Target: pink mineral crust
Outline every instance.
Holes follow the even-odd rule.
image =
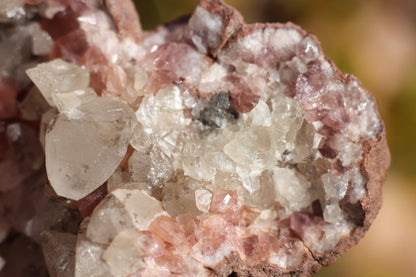
[[[30,93],[29,88],[18,90],[8,78],[0,79],[0,141],[0,173],[9,172],[8,182],[0,181],[0,220],[5,219],[12,229],[43,245],[45,258],[56,260],[47,264],[52,276],[311,276],[323,266],[330,265],[363,237],[373,221],[381,205],[381,188],[390,159],[383,125],[374,99],[355,77],[341,72],[323,53],[317,38],[291,23],[247,24],[237,11],[218,0],[201,0],[193,14],[159,27],[151,32],[143,31],[131,0],[55,0],[43,1],[27,0],[37,14],[33,19],[54,41],[47,58],[52,61],[28,70],[28,74],[50,105],[34,122],[21,119],[27,112],[19,97]],[[76,231],[78,235],[75,255],[61,267],[59,257],[67,257],[67,248],[73,248]],[[63,237],[68,245],[53,247]],[[47,184],[44,159],[38,133],[46,156]]]

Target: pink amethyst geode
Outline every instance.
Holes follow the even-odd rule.
[[[245,24],[239,13],[219,0],[201,0],[193,15],[161,26],[151,33],[142,30],[133,3],[128,0],[21,0],[0,5],[0,21],[5,27],[0,30],[0,57],[7,62],[0,66],[0,174],[0,230],[0,276],[116,276],[309,276],[333,262],[359,241],[371,225],[381,205],[381,188],[390,159],[383,125],[374,99],[354,76],[340,72],[323,53],[316,38],[293,24]],[[18,262],[20,255],[27,257],[23,263]]]

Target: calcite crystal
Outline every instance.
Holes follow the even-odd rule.
[[[379,116],[374,99],[354,76],[340,72],[323,53],[316,38],[293,24],[245,24],[239,12],[217,0],[201,0],[193,15],[161,26],[151,33],[142,31],[133,5],[129,0],[39,1],[0,2],[0,20],[9,26],[1,37],[0,56],[10,55],[8,62],[0,66],[0,99],[5,99],[0,105],[0,172],[7,177],[0,184],[0,233],[5,242],[0,249],[0,267],[7,276],[29,276],[12,267],[16,255],[6,251],[20,240],[30,240],[33,245],[41,245],[47,265],[39,264],[38,275],[46,268],[52,276],[309,276],[333,262],[359,241],[371,225],[381,205],[381,188],[389,162],[383,123]],[[28,262],[35,263],[39,249],[34,249]],[[28,42],[16,48],[10,46],[18,40]]]

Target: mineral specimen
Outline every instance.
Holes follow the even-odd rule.
[[[39,1],[0,2],[0,20],[9,24],[0,41],[0,54],[7,62],[1,65],[0,144],[0,186],[1,238],[11,231],[23,234],[13,242],[12,232],[0,248],[0,267],[7,276],[24,276],[24,269],[12,268],[16,254],[4,252],[20,240],[29,240],[35,247],[26,263],[36,263],[38,250],[35,246],[41,244],[49,276],[310,276],[322,266],[331,264],[359,240],[371,225],[381,205],[381,186],[390,160],[383,127],[374,99],[355,77],[340,72],[323,53],[316,38],[293,24],[245,24],[239,12],[217,0],[201,0],[192,16],[161,26],[153,32],[143,32],[130,0]],[[20,72],[26,70],[36,89]],[[37,275],[46,268],[39,261]],[[50,60],[40,63],[44,54]],[[13,48],[16,41],[24,42]]]

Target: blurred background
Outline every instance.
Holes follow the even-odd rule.
[[[363,240],[347,254],[330,267],[322,269],[316,276],[323,277],[331,276],[378,277],[416,277],[416,271],[416,0],[313,0],[226,0],[226,3],[235,7],[244,15],[246,22],[281,22],[292,21],[318,37],[327,56],[334,60],[340,70],[356,75],[376,97],[381,113],[386,125],[388,140],[392,156],[392,163],[384,189],[384,205],[371,229]],[[198,0],[136,0],[143,27],[149,30],[162,23],[193,12]]]

